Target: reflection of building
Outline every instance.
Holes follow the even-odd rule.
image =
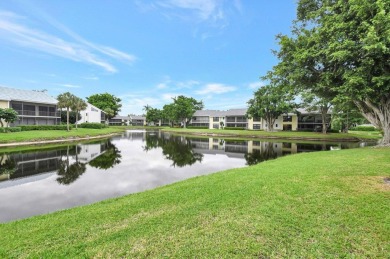
[[[44,92],[9,88],[0,86],[0,108],[11,108],[15,110],[19,115],[19,119],[13,123],[9,126],[28,125],[54,125],[59,124],[60,120],[60,114],[57,110],[57,100]]]
[[[107,147],[106,142],[101,143],[81,144],[77,145],[77,160],[82,163],[87,163],[92,160],[104,153]]]
[[[242,128],[252,130],[259,130],[266,129],[268,125],[265,120],[258,118],[247,118],[246,115],[247,109],[232,109],[227,111],[209,110],[201,110],[194,113],[189,125],[196,127],[206,127],[210,129],[218,129],[226,127],[231,128]],[[308,112],[303,109],[299,109],[298,114],[290,113],[279,116],[275,121],[273,127],[276,130],[314,130],[322,129],[322,120],[321,115],[317,112]],[[327,116],[327,121],[330,121],[330,113]]]

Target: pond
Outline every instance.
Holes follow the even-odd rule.
[[[354,148],[366,145],[365,143],[301,143],[274,141],[252,140],[238,140],[214,138],[184,137],[156,131],[127,131],[127,132],[109,139],[86,143],[72,143],[53,148],[38,147],[34,150],[10,152],[5,149],[0,150],[0,222],[5,222],[73,207],[88,204],[110,198],[143,191],[189,178],[212,173],[223,170],[253,165],[268,160],[293,153],[350,148]]]

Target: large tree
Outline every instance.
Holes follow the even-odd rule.
[[[197,110],[201,110],[204,106],[202,101],[198,101],[191,97],[186,97],[182,95],[181,95],[174,98],[173,99],[173,113],[175,120],[181,121],[182,124],[184,128],[186,127],[186,123],[191,119],[193,115]]]
[[[294,24],[291,37],[278,35],[280,50],[276,52],[280,62],[274,69],[274,73],[281,77],[285,77],[292,86],[311,90],[316,96],[331,98],[336,101],[344,99],[352,100],[364,116],[369,121],[384,132],[383,144],[390,144],[390,6],[387,0],[299,0],[297,18]]]
[[[122,105],[121,103],[121,99],[111,94],[107,93],[102,93],[104,94],[95,94],[90,96],[86,98],[88,102],[89,103],[97,107],[102,110],[106,113],[107,119],[111,119],[111,118],[116,116],[121,109]],[[106,111],[110,111],[107,114]]]
[[[146,121],[149,125],[149,123],[153,123],[155,124],[160,120],[162,119],[162,111],[156,108],[151,108],[153,107],[148,106],[148,109],[146,111]]]
[[[58,95],[57,99],[58,101],[58,107],[61,108],[66,108],[67,116],[67,131],[69,131],[69,113],[74,101],[76,97],[72,94],[69,92],[68,92]]]
[[[18,114],[14,109],[10,108],[0,108],[0,121],[1,127],[4,127],[3,123],[3,119],[8,125],[8,123],[12,123],[18,119]]]
[[[301,95],[302,101],[303,101],[302,105],[307,111],[312,112],[319,112],[321,115],[322,129],[322,133],[326,135],[329,125],[330,127],[330,110],[333,106],[331,102],[332,100],[329,98],[323,97],[319,97],[315,95],[310,92],[303,92]]]
[[[258,89],[254,94],[254,98],[248,101],[248,105],[247,116],[250,117],[261,118],[265,120],[267,124],[267,131],[273,131],[275,121],[280,115],[285,114],[292,111],[297,106],[293,101],[293,95],[288,92],[282,87],[274,85],[267,85]]]

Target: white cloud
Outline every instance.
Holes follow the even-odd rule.
[[[264,82],[260,81],[258,82],[253,82],[248,84],[248,87],[251,89],[257,89],[262,87],[266,84]]]
[[[212,84],[207,84],[207,85],[203,87],[204,88],[195,92],[200,95],[215,94],[221,94],[234,91],[236,90],[236,87],[224,85],[225,84],[211,83]]]
[[[92,43],[84,39],[64,26],[49,17],[44,15],[49,24],[72,37],[76,41],[74,42],[66,41],[61,38],[33,28],[21,23],[21,19],[18,15],[8,12],[0,12],[0,39],[11,42],[23,47],[38,50],[38,51],[68,59],[79,62],[91,64],[102,68],[108,72],[114,73],[118,70],[111,64],[98,55],[103,54],[114,59],[127,62],[134,62],[136,58],[132,55],[120,51],[113,48]],[[24,18],[22,22],[27,22]]]
[[[219,10],[219,2],[221,1],[215,0],[168,0],[164,1],[159,1],[158,4],[163,7],[168,8],[173,8],[173,7],[190,10],[194,11],[198,15],[200,19],[204,20],[213,19],[220,19],[223,14],[221,10]]]
[[[68,88],[79,88],[82,86],[70,84],[58,84],[56,85],[62,86]]]

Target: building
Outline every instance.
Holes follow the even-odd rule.
[[[93,105],[89,103],[87,103],[87,107],[85,110],[81,111],[80,112],[81,117],[77,124],[86,123],[105,123],[106,119],[105,114],[102,110]]]
[[[44,91],[37,91],[18,89],[0,86],[0,108],[11,108],[15,110],[19,115],[19,119],[13,123],[6,126],[31,125],[55,125],[60,123],[61,118],[60,113],[57,108],[58,101],[54,98],[50,96]]]
[[[250,130],[265,130],[268,126],[265,120],[258,118],[247,118],[246,115],[247,109],[231,109],[226,111],[212,110],[201,110],[195,112],[189,124],[190,126],[197,127],[206,127],[210,129],[219,129],[227,127],[230,128],[242,128]],[[320,131],[322,128],[322,116],[317,112],[309,112],[304,109],[299,109],[297,113],[290,113],[279,116],[275,121],[273,126],[274,130],[282,131],[283,130],[288,131],[305,130]],[[329,112],[327,116],[327,121],[330,121],[331,114]],[[328,128],[329,124],[327,124]]]
[[[131,117],[127,116],[120,116],[118,115],[110,119],[109,120],[109,125],[122,126],[126,125],[130,125],[131,121]]]
[[[146,124],[146,118],[144,116],[130,115],[131,122],[130,120],[130,122],[132,126],[145,126]]]

